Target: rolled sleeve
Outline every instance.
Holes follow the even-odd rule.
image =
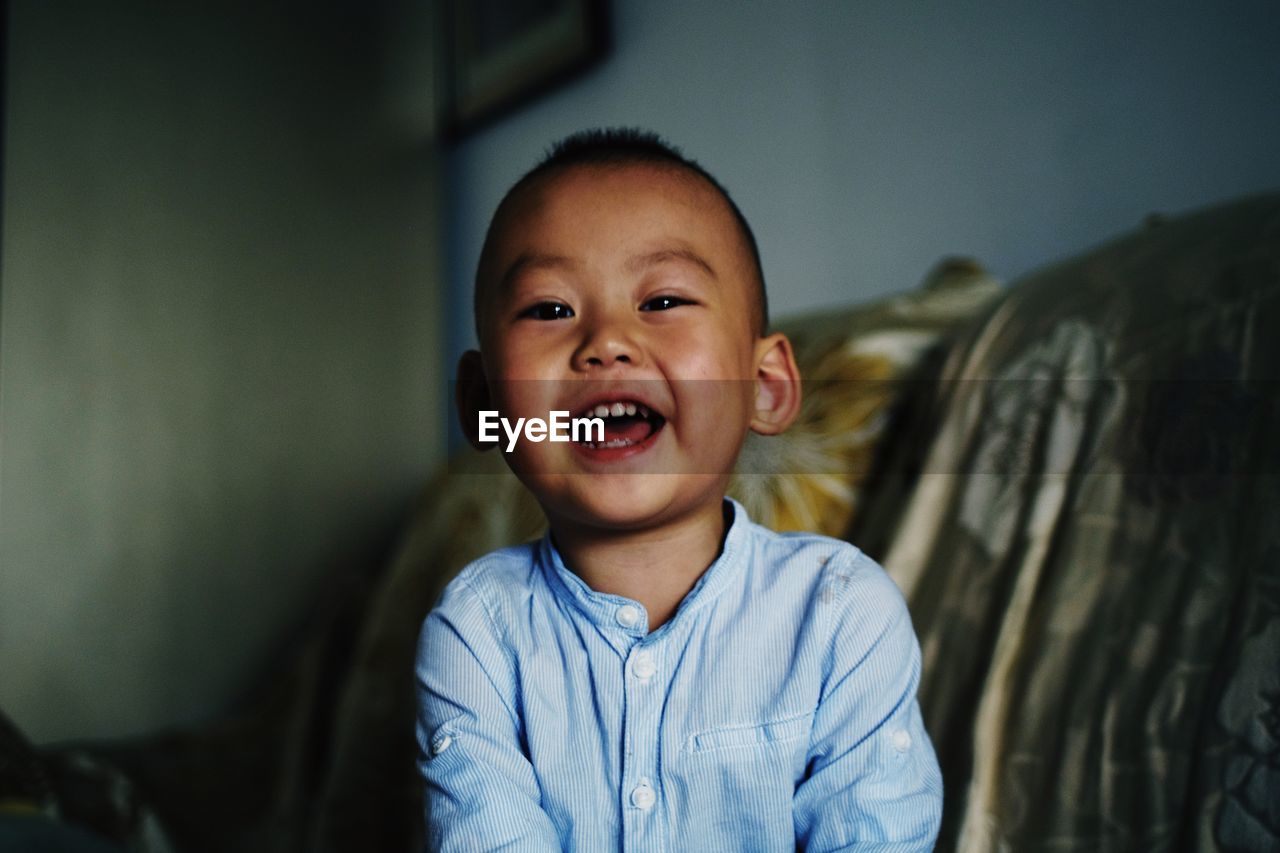
[[[523,749],[519,719],[516,713],[514,667],[494,620],[481,599],[462,577],[455,580],[425,622],[419,638],[416,675],[419,710],[416,731],[419,750],[418,764],[426,785],[427,850],[431,851],[560,850],[558,835],[548,815],[540,808],[540,791],[531,765]]]
[[[798,847],[809,852],[847,849],[895,851],[932,850],[941,821],[942,779],[932,745],[924,728],[916,696],[921,667],[920,651],[903,596],[882,569],[859,551],[853,558],[831,567],[824,586],[834,597],[831,639],[822,693],[815,715],[805,776],[796,789],[793,810]]]

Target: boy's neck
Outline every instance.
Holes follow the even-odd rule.
[[[672,617],[683,599],[719,555],[732,517],[726,505],[719,502],[695,515],[655,529],[632,531],[600,530],[561,522],[552,524],[553,537],[564,563],[594,591],[633,599],[642,605],[648,614],[650,631],[655,630]]]

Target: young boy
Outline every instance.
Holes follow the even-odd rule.
[[[569,137],[509,191],[491,221],[477,272],[475,312],[481,350],[462,357],[457,398],[465,431],[481,447],[480,412],[495,412],[513,424],[562,412],[603,421],[604,433],[553,442],[530,432],[500,442],[510,467],[538,499],[550,526],[542,541],[497,551],[469,565],[451,582],[423,627],[418,662],[420,768],[426,783],[429,847],[440,850],[918,850],[931,849],[940,821],[941,776],[915,700],[921,656],[902,597],[879,566],[848,543],[813,535],[778,535],[753,524],[724,493],[747,430],[773,435],[786,429],[799,409],[800,380],[788,339],[766,332],[766,302],[756,243],[738,208],[710,174],[649,134],[598,130]]]

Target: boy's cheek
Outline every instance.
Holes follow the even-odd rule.
[[[547,417],[552,405],[552,394],[556,383],[547,380],[527,379],[507,379],[490,382],[494,403],[505,418],[522,418]]]
[[[486,363],[490,379],[497,382],[520,381],[539,378],[538,371],[544,368],[545,358],[529,347],[520,345],[519,340],[504,340],[490,352],[486,353]]]

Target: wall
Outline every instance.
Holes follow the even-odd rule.
[[[553,140],[583,127],[626,124],[654,128],[707,166],[733,193],[757,234],[776,315],[913,288],[933,262],[946,253],[973,254],[1006,279],[1131,228],[1151,211],[1173,212],[1280,185],[1280,108],[1280,20],[1272,3],[1029,3],[1010,0],[953,2],[730,0],[614,0],[616,54],[592,74],[467,140],[452,153],[449,165],[451,354],[471,345],[470,282],[488,218],[504,191]]]
[[[442,446],[436,153],[431,146],[432,34],[423,3],[164,3],[20,0],[11,3],[0,319],[0,707],[36,740],[125,734],[208,718],[239,697],[316,604],[322,586],[380,559]]]

